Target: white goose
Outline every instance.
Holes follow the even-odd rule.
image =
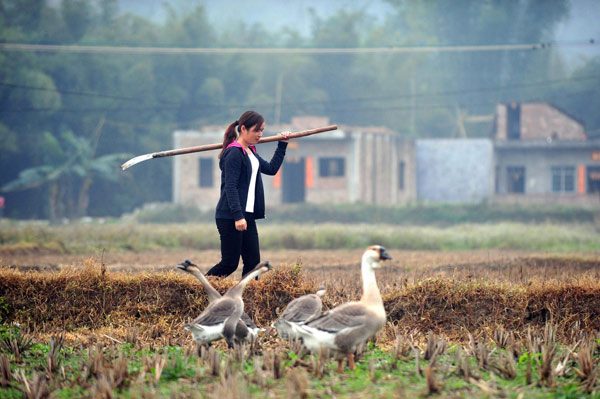
[[[330,349],[338,360],[338,371],[342,373],[343,369],[342,363],[345,356],[348,360],[348,365],[351,370],[355,369],[354,354],[358,346],[376,334],[385,325],[386,315],[382,298],[376,282],[375,269],[380,268],[382,260],[392,259],[384,247],[378,245],[374,245],[367,248],[362,257],[361,269],[363,285],[363,292],[360,301],[343,304],[302,325],[289,323],[290,328],[294,329],[301,338],[308,349],[313,352],[317,352],[322,348]]]
[[[188,258],[183,262],[178,264],[178,268],[186,272],[191,274],[200,281],[208,297],[209,303],[213,302],[223,296],[212,286],[204,274],[200,270],[197,265],[192,263]],[[256,339],[259,333],[265,330],[257,326],[247,314],[246,312],[243,312],[237,326],[236,325],[235,338],[236,342],[240,343],[246,341],[250,342]]]
[[[289,327],[290,324],[303,324],[322,314],[322,302],[321,298],[325,293],[325,286],[320,286],[314,294],[308,294],[294,299],[287,305],[277,321],[275,321],[272,325],[277,331],[281,338],[286,340],[299,338],[294,329]]]
[[[208,343],[224,337],[229,347],[233,347],[235,342],[236,329],[241,316],[244,310],[244,304],[242,298],[243,291],[247,284],[250,280],[263,274],[272,269],[268,261],[265,261],[260,263],[250,272],[245,275],[242,280],[232,287],[221,297],[209,303],[208,307],[195,319],[191,322],[185,325],[183,329],[190,330],[195,341],[203,343]]]

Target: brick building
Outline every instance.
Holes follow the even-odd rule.
[[[600,197],[600,139],[588,140],[583,124],[565,112],[547,103],[526,103],[498,104],[493,131],[495,163],[495,201],[520,203],[525,202],[544,202],[574,204],[597,204]]]
[[[377,127],[339,126],[337,130],[294,140],[289,143],[284,163],[278,174],[273,177],[263,175],[266,205],[303,202],[316,203],[337,203],[358,202],[389,205],[416,200],[416,165],[414,141],[403,137],[387,128]],[[219,197],[220,175],[218,151],[184,155],[174,158],[173,198],[175,203],[196,205],[205,210],[215,207]],[[174,148],[179,148],[221,142],[226,126],[209,126],[199,131],[174,131]],[[298,131],[329,125],[329,119],[317,117],[296,117],[290,123],[277,126],[267,124],[264,135],[268,136],[283,131]],[[265,143],[257,146],[258,153],[267,160],[272,156],[276,143]]]
[[[585,130],[583,124],[565,112],[548,103],[543,102],[521,103],[513,103],[507,104],[497,104],[496,109],[493,137],[497,140],[537,140],[541,139],[550,140],[572,140],[577,141],[586,140]]]
[[[498,104],[490,139],[410,139],[383,127],[339,126],[337,130],[290,141],[283,167],[275,177],[263,176],[267,206],[285,203],[348,203],[357,202],[386,205],[402,204],[414,201],[447,202],[474,202],[487,201],[521,203],[559,203],[597,205],[600,201],[600,139],[588,139],[582,123],[549,103]],[[173,180],[173,198],[175,203],[196,205],[204,209],[214,208],[219,198],[220,176],[218,150],[174,157]],[[174,131],[174,148],[179,148],[221,142],[226,126],[208,126],[199,131]],[[265,137],[283,131],[298,131],[329,125],[329,118],[297,117],[288,124],[266,126]],[[257,146],[259,154],[266,159],[271,159],[276,143],[268,143]]]

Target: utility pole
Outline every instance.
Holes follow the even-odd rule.
[[[410,82],[411,101],[410,122],[410,127],[411,133],[414,137],[415,136],[416,128],[416,122],[415,118],[416,110],[416,103],[415,82],[414,77],[411,77]]]
[[[284,71],[281,71],[278,76],[276,84],[276,96],[274,116],[274,122],[275,126],[280,124],[281,112],[282,92],[283,78]]]

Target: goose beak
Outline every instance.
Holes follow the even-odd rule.
[[[267,267],[267,271],[269,271],[273,269],[272,265],[270,264],[268,260],[266,260],[262,263],[264,264],[262,265]]]
[[[392,259],[392,257],[382,245],[380,248],[380,259],[383,260],[388,260]]]
[[[185,260],[185,261],[178,264],[179,265],[178,268],[182,270],[187,270],[187,267],[190,266],[196,266],[188,259]]]

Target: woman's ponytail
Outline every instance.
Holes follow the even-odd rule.
[[[236,121],[230,124],[225,131],[222,149],[218,157],[219,159],[222,157],[223,153],[228,146],[234,141],[238,138],[237,137],[236,128],[239,123],[237,120]]]

